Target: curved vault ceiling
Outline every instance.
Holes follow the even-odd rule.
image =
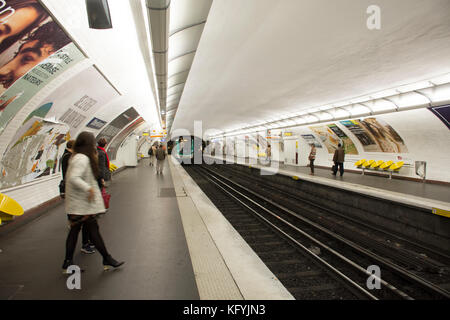
[[[381,30],[370,30],[366,27],[367,9],[374,2],[367,0],[302,0],[285,0],[276,2],[271,0],[215,0],[212,4],[206,25],[180,102],[172,129],[185,128],[192,132],[194,120],[203,120],[203,130],[214,128],[222,131],[257,124],[259,120],[269,121],[291,116],[316,107],[427,79],[450,72],[450,18],[450,0],[376,0],[381,9]]]
[[[212,0],[197,0],[193,1],[177,0],[147,0],[146,4],[148,12],[153,54],[158,91],[158,100],[160,108],[162,123],[170,130],[174,118],[183,93],[184,89],[195,54],[204,28]]]

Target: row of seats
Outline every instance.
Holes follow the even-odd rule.
[[[113,172],[116,170],[117,170],[118,167],[112,163],[110,163],[109,169],[112,173]]]
[[[389,172],[391,177],[393,172],[398,173],[400,169],[404,166],[404,161],[400,161],[395,163],[389,159],[389,161],[377,160],[379,161],[362,159],[355,163],[355,166],[363,169],[363,175],[365,169],[377,170],[381,170]]]

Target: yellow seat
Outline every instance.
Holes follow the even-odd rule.
[[[362,166],[362,163],[363,165],[366,161],[366,159],[360,159],[362,160],[358,160],[354,165],[358,167]]]
[[[18,216],[23,215],[24,211],[20,204],[18,203],[13,199],[6,195],[2,194],[0,194],[0,212],[13,216]]]
[[[370,167],[370,165],[375,161],[373,160],[367,160],[362,166],[366,168]]]
[[[390,160],[386,162],[385,162],[379,166],[379,168],[384,170],[388,170],[389,168],[393,163],[394,162]]]
[[[381,166],[384,162],[383,160],[379,160],[377,161],[372,163],[370,167],[370,168],[375,169],[379,167],[380,167],[380,164]]]
[[[117,166],[112,163],[111,162],[109,167],[110,171],[115,171],[117,168]]]
[[[400,169],[404,164],[404,162],[402,161],[400,161],[396,163],[391,165],[389,169],[393,171],[399,171]]]

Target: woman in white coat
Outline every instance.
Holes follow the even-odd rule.
[[[103,257],[103,263],[105,270],[111,267],[117,268],[124,263],[114,260],[108,252],[99,231],[96,215],[106,211],[98,183],[99,171],[95,137],[91,132],[83,132],[78,135],[73,148],[73,154],[69,161],[66,184],[66,198],[65,202],[66,210],[71,227],[66,242],[66,254],[63,266],[63,271],[66,272],[67,268],[73,264],[73,256],[77,242],[79,232],[83,223],[88,232],[91,240]]]

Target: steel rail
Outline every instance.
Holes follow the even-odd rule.
[[[317,255],[284,231],[272,223],[259,213],[245,203],[237,197],[220,185],[222,183],[242,196],[246,198],[247,197],[226,184],[218,180],[220,183],[213,181],[209,176],[205,176],[208,180],[233,198],[250,211],[256,215],[272,228],[276,230],[284,236],[294,243],[313,259],[318,262],[336,275],[337,275],[350,286],[355,289],[361,294],[373,300],[379,300],[378,298],[369,292],[364,288],[337,269],[331,265],[326,261]],[[212,178],[217,179],[217,178],[212,176]],[[272,215],[276,216],[273,212]]]
[[[282,206],[267,198],[262,196],[247,188],[229,179],[218,173],[214,172],[204,167],[203,169],[218,176],[222,179],[231,183],[250,193],[254,196],[262,200],[267,202],[281,210],[301,220],[311,226],[341,242],[349,246],[370,258],[398,273],[409,280],[419,284],[429,292],[434,294],[438,294],[450,300],[450,293],[443,289],[421,278],[401,267],[392,263],[384,258],[365,249],[355,243],[340,236],[319,225],[312,221],[301,216],[289,209]],[[247,197],[245,197],[265,210],[268,210],[251,199]],[[398,294],[402,297],[402,292]],[[363,272],[367,272],[365,268]],[[219,181],[221,180],[215,178]],[[407,296],[407,294],[403,293]]]

